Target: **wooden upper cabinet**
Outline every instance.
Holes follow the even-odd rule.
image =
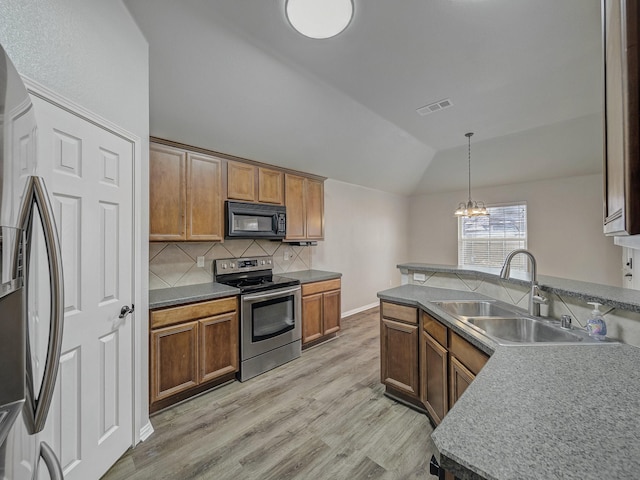
[[[302,240],[306,239],[306,224],[305,201],[305,178],[298,176],[289,174],[285,174],[285,194],[286,216],[286,240]]]
[[[150,218],[150,241],[176,241],[185,239],[186,227],[185,207],[186,203],[186,151],[162,145],[151,144],[149,162],[150,188],[150,202],[149,206]]]
[[[212,156],[188,152],[182,149],[150,143],[150,181],[149,185],[150,195],[150,241],[217,241],[223,239],[222,183],[222,160]]]
[[[224,235],[223,229],[222,192],[222,161],[214,157],[189,153],[187,159],[187,229],[186,240],[201,241],[215,241],[222,240]]]
[[[253,165],[229,161],[227,168],[227,199],[252,202],[256,202],[255,189],[256,178],[255,169]]]
[[[258,203],[267,203],[280,205],[284,204],[283,182],[284,178],[283,172],[262,167],[258,167]]]
[[[320,240],[324,238],[324,186],[323,182],[310,179],[306,179],[306,213],[307,239],[312,240]]]
[[[287,210],[287,231],[286,240],[294,241],[299,240],[322,240],[324,236],[324,185],[322,181],[291,174],[285,174],[285,203]]]
[[[229,161],[227,169],[227,198],[231,200],[238,200],[242,201],[282,205],[284,204],[283,181],[284,176],[283,172],[271,169],[238,162]]]
[[[639,42],[640,9],[636,0],[603,0],[603,7],[604,85],[604,233],[610,235],[640,234],[640,117],[638,113],[640,106],[640,73]]]

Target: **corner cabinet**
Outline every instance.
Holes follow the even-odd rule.
[[[382,301],[380,310],[381,374],[381,381],[386,387],[386,393],[400,399],[414,404],[419,402],[420,396],[420,384],[418,354],[418,341],[419,337],[418,318],[418,312],[417,308]]]
[[[150,411],[153,412],[189,397],[216,385],[233,379],[238,370],[239,360],[237,304],[236,296],[222,299],[181,306],[150,310]]]
[[[219,241],[223,239],[222,183],[222,160],[215,157],[164,145],[151,143],[149,162],[150,178],[149,182],[150,198],[149,212],[150,218],[150,241]]]
[[[285,241],[323,240],[324,236],[324,185],[323,181],[291,174],[285,174],[285,205],[287,209],[287,232]]]
[[[330,280],[310,283],[302,285],[302,342],[303,348],[313,345],[333,337],[340,329],[341,307],[341,279]]]
[[[638,113],[640,106],[640,59],[639,55],[640,41],[640,9],[636,0],[602,0],[602,18],[604,73],[604,232],[608,235],[625,235],[640,234],[640,117]]]

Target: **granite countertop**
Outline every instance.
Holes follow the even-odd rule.
[[[640,349],[625,344],[589,345],[545,345],[499,346],[482,335],[475,335],[466,327],[430,302],[440,300],[468,300],[489,298],[475,293],[411,285],[406,285],[378,293],[379,298],[419,307],[427,311],[492,356],[465,393],[432,434],[432,440],[440,456],[440,464],[461,479],[486,479],[497,480],[554,478],[587,480],[608,478],[635,479],[640,468],[640,443],[637,438],[640,427]]]
[[[548,292],[577,298],[586,302],[596,302],[619,309],[640,313],[640,296],[636,290],[629,289],[543,275],[538,275],[538,282],[541,290]],[[397,265],[402,273],[415,272],[434,272],[473,275],[483,278],[498,279],[500,269],[494,268],[471,267],[418,263],[406,263]],[[525,285],[530,285],[530,278],[528,273],[512,271],[509,280],[501,280],[516,284]]]
[[[286,277],[300,280],[301,284],[311,283],[321,281],[336,279],[341,278],[342,274],[340,273],[327,271],[315,270],[302,270],[304,271],[288,272],[281,274],[284,277]]]
[[[209,283],[153,290],[149,290],[149,308],[152,309],[179,305],[201,301],[213,300],[214,299],[238,295],[241,290],[219,283],[211,282]]]
[[[196,302],[216,299],[241,294],[239,289],[215,282],[153,290],[149,290],[149,309],[167,307]],[[317,270],[303,270],[305,271],[287,272],[281,276],[300,280],[301,284],[309,283],[340,278],[342,273]]]

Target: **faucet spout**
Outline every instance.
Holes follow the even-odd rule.
[[[537,264],[535,258],[531,252],[525,249],[516,249],[509,253],[507,256],[500,272],[500,278],[504,279],[508,279],[510,275],[510,265],[513,258],[518,254],[524,254],[529,258],[531,266],[531,282],[528,314],[539,316],[541,303],[547,303],[547,300],[539,291],[537,280]]]

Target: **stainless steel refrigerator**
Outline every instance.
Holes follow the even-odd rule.
[[[38,176],[36,144],[37,132],[34,109],[24,85],[4,49],[0,47],[0,480],[63,479],[62,470],[52,448],[41,439],[53,397],[60,355],[64,312],[62,262],[56,225],[43,178]]]

